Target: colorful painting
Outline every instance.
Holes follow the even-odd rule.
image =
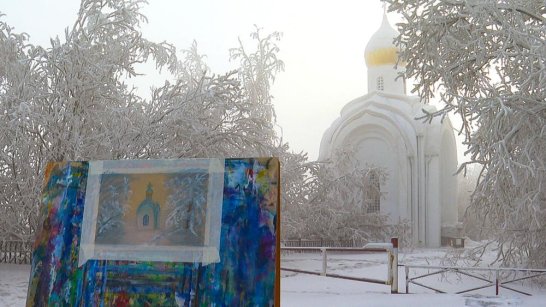
[[[37,234],[26,306],[278,306],[279,284],[279,238],[278,234],[279,190],[279,164],[276,158],[261,159],[122,161],[69,162],[51,163],[47,167],[42,198],[43,230]],[[183,255],[187,260],[165,260],[168,254]]]
[[[219,261],[219,255],[224,176],[224,160],[216,159],[194,159],[190,160],[124,161],[93,161],[89,163],[88,186],[86,190],[84,214],[79,259],[80,266],[89,259],[106,260],[199,262],[208,263]]]

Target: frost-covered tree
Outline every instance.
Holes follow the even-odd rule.
[[[286,239],[320,239],[370,241],[383,241],[395,233],[396,225],[389,225],[387,216],[381,214],[373,208],[373,203],[384,197],[378,186],[385,183],[388,175],[384,168],[373,165],[359,165],[353,146],[348,146],[335,152],[330,160],[309,164],[309,173],[307,177],[307,200],[298,206],[287,208],[284,214],[285,223],[284,228]]]
[[[0,179],[1,185],[0,216],[4,219],[2,233],[26,239],[36,230],[38,197],[45,163],[49,161],[128,158],[143,156],[139,150],[143,143],[134,141],[143,132],[144,115],[141,111],[143,102],[123,80],[136,74],[135,65],[153,58],[159,67],[175,67],[176,61],[173,47],[167,44],[155,44],[144,39],[138,29],[140,23],[146,19],[139,12],[140,1],[103,1],[83,0],[75,24],[66,31],[63,39],[53,38],[49,47],[34,46],[28,42],[28,36],[16,33],[4,22],[0,22],[0,44],[2,51],[0,58],[0,159]]]
[[[418,80],[414,88],[426,102],[437,93],[445,104],[444,108],[435,114],[444,116],[449,112],[457,113],[462,121],[461,127],[471,162],[483,165],[483,171],[472,199],[471,212],[483,221],[482,230],[489,232],[499,244],[498,257],[504,264],[526,263],[531,266],[543,267],[546,262],[546,2],[539,0],[385,0],[389,5],[389,10],[401,13],[404,19],[398,26],[400,35],[397,41],[402,46],[401,59],[406,62],[406,76]]]
[[[170,192],[167,201],[167,205],[169,209],[169,214],[166,219],[166,225],[170,228],[173,233],[188,231],[195,236],[200,237],[204,235],[196,227],[204,226],[206,218],[206,212],[208,185],[208,174],[202,173],[185,173],[175,175],[166,182],[166,187]]]
[[[261,119],[263,123],[268,123],[264,130],[269,134],[266,139],[273,139],[276,137],[274,133],[273,126],[275,119],[275,114],[272,102],[272,96],[270,92],[270,86],[274,82],[276,73],[284,70],[284,63],[276,57],[280,49],[275,43],[281,39],[281,34],[277,32],[270,33],[264,37],[257,26],[255,32],[251,33],[251,38],[256,41],[257,47],[255,51],[249,52],[239,38],[239,46],[230,50],[230,56],[232,60],[239,61],[240,69],[238,70],[239,78],[245,90],[245,100],[251,103],[249,113],[251,118]]]
[[[275,32],[263,38],[259,28],[250,36],[258,47],[250,51],[241,42],[239,47],[230,50],[232,59],[240,65],[239,69],[220,75],[212,74],[197,49],[195,42],[190,49],[182,51],[184,58],[176,63],[174,80],[166,81],[164,85],[153,90],[150,102],[144,105],[147,129],[137,138],[145,140],[146,146],[142,149],[146,157],[221,157],[264,156],[281,151],[286,153],[274,130],[274,110],[271,102],[270,85],[274,80],[275,74],[283,68],[283,62],[277,59],[278,48],[275,43],[280,35]]]
[[[15,33],[5,22],[0,21],[0,160],[0,233],[6,239],[26,239],[29,234],[34,231],[33,227],[35,222],[35,206],[28,205],[34,202],[41,185],[35,185],[33,177],[40,174],[35,174],[36,168],[43,165],[34,159],[40,153],[40,145],[34,142],[26,142],[26,121],[31,112],[30,100],[40,92],[36,87],[24,85],[40,83],[40,76],[32,70],[34,64],[28,59],[42,50],[28,45],[28,35]],[[29,163],[31,167],[26,167]]]
[[[473,211],[468,209],[471,201],[471,197],[476,187],[477,182],[481,172],[481,168],[479,164],[467,164],[465,168],[465,176],[458,176],[458,211],[459,215],[462,219],[465,235],[472,240],[479,241],[487,237],[487,234],[482,233],[483,221],[481,217],[475,215]]]
[[[258,28],[251,36],[257,47],[253,49],[241,44],[231,52],[232,59],[240,65],[239,69],[222,74],[212,73],[197,50],[196,44],[177,55],[175,47],[167,43],[154,43],[144,38],[139,27],[147,19],[139,11],[144,1],[132,0],[83,0],[74,25],[66,30],[64,37],[51,39],[51,46],[33,46],[26,34],[16,34],[9,25],[0,20],[0,149],[0,237],[31,239],[36,228],[40,189],[45,164],[50,161],[74,160],[265,156],[294,157],[274,131],[274,111],[271,102],[270,86],[274,80],[275,74],[283,68],[282,62],[277,58],[279,33],[264,35]],[[168,71],[169,76],[162,86],[152,90],[150,97],[141,97],[127,81],[139,73],[137,64],[154,61],[158,70]],[[288,173],[286,183],[297,185],[298,180],[291,180]]]
[[[97,239],[104,236],[110,236],[123,233],[123,227],[125,226],[124,219],[127,208],[127,202],[132,192],[130,188],[128,176],[113,174],[101,176],[101,189],[105,189],[100,194],[100,204],[97,216],[96,235]]]

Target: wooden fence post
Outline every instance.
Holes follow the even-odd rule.
[[[326,248],[323,248],[321,249],[322,253],[322,276],[326,276],[327,266],[327,252]]]
[[[495,272],[496,288],[496,294],[498,297],[500,288],[499,271],[497,269]]]
[[[410,282],[409,275],[409,267],[407,266],[405,266],[405,276],[406,274],[405,278],[406,280],[405,284],[406,292],[404,293],[408,294],[409,292],[409,280]]]
[[[391,293],[398,293],[398,238],[391,238],[392,248],[392,276]]]

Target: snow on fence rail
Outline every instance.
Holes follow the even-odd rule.
[[[502,288],[526,295],[531,296],[532,294],[510,287],[506,286],[506,284],[512,283],[546,275],[546,269],[532,269],[510,268],[488,268],[466,267],[438,266],[414,265],[399,265],[405,267],[405,271],[406,281],[405,285],[406,289],[406,293],[409,293],[409,285],[414,284],[434,291],[438,293],[446,293],[446,292],[428,285],[416,281],[416,280],[439,274],[450,273],[456,273],[486,282],[485,285],[474,287],[455,292],[455,294],[460,294],[478,290],[494,286],[496,295],[499,295],[500,289]],[[410,269],[426,269],[430,271],[425,274],[410,278]],[[531,275],[520,277],[506,278],[502,278],[502,273],[518,273],[531,274]],[[489,272],[494,278],[489,278],[470,273],[473,272]],[[436,270],[431,273],[430,270]]]
[[[0,241],[0,263],[28,264],[30,264],[32,255],[32,243],[27,241]]]
[[[398,293],[398,238],[392,238],[390,243],[368,243],[363,248],[349,247],[281,247],[281,251],[321,252],[322,256],[322,272],[318,273],[318,272],[281,267],[281,270],[298,273],[308,274],[357,281],[373,283],[391,286],[391,293]],[[388,259],[388,276],[386,280],[377,279],[362,277],[356,277],[327,273],[327,256],[328,252],[347,252],[351,253],[360,252],[370,253],[371,252],[386,252]]]
[[[361,240],[340,240],[318,239],[314,240],[302,239],[295,240],[283,240],[281,244],[285,247],[361,247],[365,245],[365,242]]]

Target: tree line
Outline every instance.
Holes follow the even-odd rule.
[[[316,235],[325,226],[313,220],[320,212],[315,210],[302,214],[311,199],[320,199],[319,194],[329,191],[321,187],[316,172],[323,167],[307,160],[306,153],[294,153],[278,134],[270,89],[277,74],[284,69],[284,63],[278,58],[280,33],[265,33],[257,27],[251,34],[252,46],[244,46],[240,39],[238,46],[230,50],[230,60],[238,66],[235,70],[219,74],[211,72],[195,43],[187,49],[179,50],[168,42],[156,43],[143,37],[140,27],[147,19],[140,11],[144,1],[120,0],[82,0],[75,23],[65,31],[63,38],[51,38],[49,46],[32,45],[26,33],[17,33],[5,22],[0,19],[0,149],[0,239],[32,240],[39,224],[40,195],[45,165],[50,161],[189,158],[276,156],[282,160],[282,208],[286,213],[287,230],[284,236]],[[148,97],[143,97],[129,81],[140,74],[139,64],[155,63],[155,69],[168,75],[161,86],[151,89]],[[301,218],[293,220],[292,213]],[[310,233],[301,230],[316,229]]]

